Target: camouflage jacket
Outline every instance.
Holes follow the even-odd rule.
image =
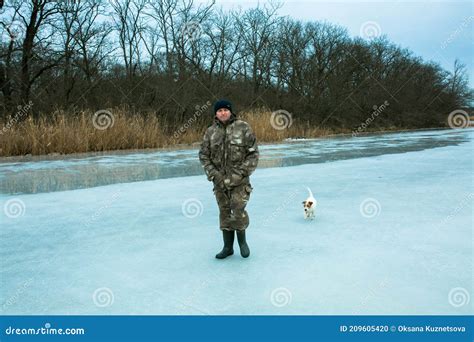
[[[224,185],[231,188],[239,185],[245,182],[249,183],[249,177],[257,167],[259,155],[256,138],[251,128],[247,122],[238,119],[232,114],[231,118],[224,124],[216,118],[214,123],[205,132],[199,153],[199,158],[207,176],[208,180],[212,181],[217,172],[220,172],[224,178]]]

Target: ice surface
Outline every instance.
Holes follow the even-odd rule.
[[[119,183],[198,175],[203,173],[202,168],[198,161],[196,149],[166,150],[160,149],[140,152],[120,151],[112,153],[92,153],[67,156],[49,156],[29,157],[27,162],[24,158],[0,158],[0,193],[8,194],[48,192],[77,189]],[[300,140],[278,144],[260,146],[261,156],[258,168],[290,166],[381,155],[386,154],[421,150],[429,148],[454,145],[467,141],[466,132],[457,130],[441,130],[362,135],[352,139],[351,135],[326,138]]]
[[[473,129],[367,137],[317,140],[317,147],[310,142],[264,147],[261,154],[275,148],[284,160],[289,155],[312,154],[314,149],[350,151],[361,144],[356,139],[366,139],[365,145],[401,144],[407,146],[409,153],[401,147],[371,156],[286,167],[258,168],[251,179],[254,189],[248,207],[251,223],[247,233],[252,255],[247,259],[240,258],[237,242],[234,256],[218,261],[213,256],[222,248],[221,235],[217,227],[218,210],[211,187],[203,175],[124,183],[75,190],[33,194],[1,195],[0,278],[0,314],[449,314],[472,314],[473,274],[472,254],[473,234]],[[311,188],[319,203],[315,221],[304,221],[301,202],[307,195],[307,186]],[[109,156],[108,164],[129,163],[135,157],[140,164],[145,156]],[[55,163],[52,173],[59,167],[70,168],[72,163],[88,161],[39,161],[38,169]],[[428,137],[432,146],[412,151],[415,142]],[[176,159],[197,158],[188,151],[188,157],[176,152]],[[35,168],[35,161],[13,167]]]

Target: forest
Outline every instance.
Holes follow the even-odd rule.
[[[0,155],[59,153],[98,150],[159,147],[177,143],[190,143],[199,141],[203,131],[212,121],[212,103],[221,97],[231,100],[237,113],[257,126],[277,111],[289,115],[288,130],[268,132],[269,124],[261,124],[260,140],[277,140],[281,137],[321,135],[330,132],[359,132],[372,130],[447,127],[447,115],[454,110],[469,107],[472,96],[465,67],[459,59],[454,62],[453,71],[444,70],[439,64],[424,60],[414,52],[391,41],[383,35],[350,36],[346,28],[326,22],[304,22],[279,14],[282,2],[273,1],[244,10],[222,11],[213,1],[203,4],[188,0],[60,1],[30,0],[2,2],[0,12],[0,119],[3,123]]]

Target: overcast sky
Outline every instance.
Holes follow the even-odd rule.
[[[474,19],[473,6],[474,2],[468,1],[368,1],[363,2],[352,0],[330,2],[326,1],[292,0],[286,0],[278,13],[305,21],[312,21],[316,20],[327,21],[347,28],[351,36],[359,36],[365,32],[385,35],[393,42],[400,46],[408,48],[425,60],[431,60],[438,63],[447,70],[452,71],[456,57],[468,67],[470,87],[474,86],[473,43],[473,29]],[[225,10],[240,7],[244,9],[255,7],[259,4],[263,5],[268,1],[246,0],[242,1],[228,0],[216,0],[216,6],[221,7]],[[200,0],[196,2],[207,2]]]

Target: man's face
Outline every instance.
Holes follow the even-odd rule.
[[[216,116],[220,121],[224,123],[225,122],[231,117],[231,112],[229,109],[225,108],[221,108],[217,110],[216,115]]]

